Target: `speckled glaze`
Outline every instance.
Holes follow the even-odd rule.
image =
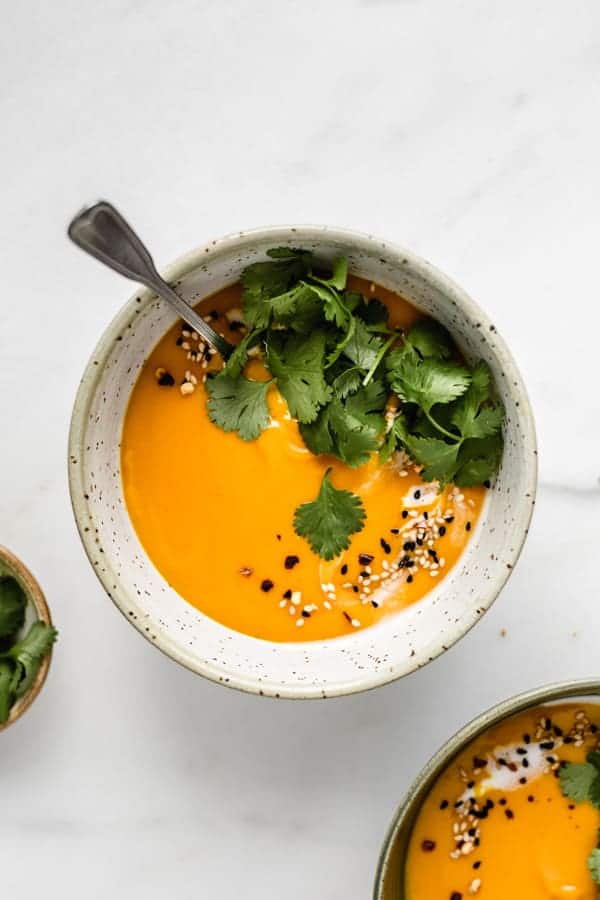
[[[0,575],[10,575],[17,580],[24,591],[28,602],[28,607],[26,617],[26,626],[30,625],[37,619],[51,625],[52,623],[49,609],[40,586],[31,573],[15,555],[0,545]],[[30,690],[14,704],[10,711],[8,720],[0,726],[0,732],[13,724],[25,713],[39,694],[45,682],[51,661],[52,651],[49,652],[43,661],[36,678]]]
[[[373,898],[377,900],[405,900],[404,873],[409,842],[413,826],[423,802],[437,779],[456,756],[472,741],[485,731],[493,727],[506,718],[538,705],[574,699],[599,701],[600,695],[600,679],[548,685],[511,698],[486,711],[468,724],[451,738],[426,765],[405,796],[396,813],[383,844],[375,879]]]
[[[494,601],[516,562],[526,536],[534,503],[537,467],[535,430],[525,387],[507,347],[488,318],[460,288],[426,262],[407,251],[367,235],[325,226],[280,226],[237,234],[214,242],[183,257],[163,274],[188,300],[195,302],[234,282],[249,263],[266,258],[267,248],[286,245],[313,250],[323,263],[346,254],[351,272],[399,293],[448,327],[467,358],[483,358],[490,364],[507,411],[504,460],[477,527],[461,559],[443,580],[420,602],[370,628],[342,638],[310,643],[270,643],[235,632],[201,614],[172,590],[148,558],[133,529],[125,507],[121,481],[119,449],[123,419],[131,389],[150,350],[176,319],[172,311],[147,289],[136,293],[105,331],[85,371],[74,406],[69,445],[69,472],[72,503],[80,534],[91,563],[111,599],[138,630],[173,659],[216,682],[263,695],[292,698],[319,698],[355,692],[379,686],[425,665],[466,633]]]

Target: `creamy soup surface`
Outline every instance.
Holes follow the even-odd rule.
[[[586,858],[597,845],[600,814],[590,803],[574,803],[563,795],[558,776],[562,762],[584,763],[587,753],[598,748],[600,705],[593,703],[565,703],[534,708],[505,721],[481,735],[454,760],[434,785],[417,819],[410,842],[405,879],[405,900],[467,900],[473,896],[487,900],[593,900],[598,897],[598,887],[592,880]]]
[[[365,465],[353,470],[337,460],[313,455],[304,445],[298,429],[276,387],[269,389],[270,425],[255,441],[247,442],[216,427],[208,417],[203,377],[220,367],[219,358],[198,353],[199,339],[179,322],[160,340],[146,361],[131,395],[122,433],[121,464],[127,509],[140,540],[159,571],[184,599],[210,617],[239,632],[274,641],[307,641],[341,636],[367,626],[419,600],[441,580],[458,560],[477,522],[487,490],[483,487],[458,489],[451,486],[439,493],[433,485],[424,483],[410,461],[399,454],[382,466],[376,455]],[[293,530],[294,509],[316,497],[325,470],[332,466],[331,483],[361,495],[367,515],[365,528],[353,537],[349,549],[330,562],[322,561]],[[235,311],[241,307],[241,287],[234,284],[200,303],[198,310],[233,343],[244,333]],[[349,287],[382,300],[389,308],[391,325],[410,326],[419,316],[414,307],[391,292],[350,277]],[[260,360],[251,360],[245,374],[258,381],[268,377]]]

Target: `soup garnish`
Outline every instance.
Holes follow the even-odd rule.
[[[210,376],[206,383],[210,419],[226,431],[234,431],[245,441],[255,440],[270,422],[267,393],[274,382],[300,428],[305,445],[314,454],[336,457],[351,467],[363,465],[375,451],[384,462],[399,448],[421,466],[422,480],[469,486],[488,483],[498,469],[502,452],[503,405],[495,394],[489,367],[482,361],[471,367],[461,360],[449,333],[433,320],[418,320],[405,332],[389,327],[387,306],[347,288],[348,266],[345,257],[335,260],[330,278],[317,276],[311,252],[278,247],[267,252],[273,261],[255,263],[243,270],[243,315],[249,329],[221,371]],[[362,529],[364,515],[361,500],[336,491],[326,474],[316,500],[295,511],[296,532],[306,537],[313,551],[327,561],[348,547],[350,535]],[[243,373],[251,351],[262,355],[270,379],[253,380]]]

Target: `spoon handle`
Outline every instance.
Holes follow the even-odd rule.
[[[113,206],[106,201],[101,201],[84,209],[71,221],[67,234],[76,245],[108,266],[131,280],[144,284],[172,306],[186,323],[226,359],[233,350],[233,346],[209,326],[199,314],[160,277],[148,250],[133,229]]]

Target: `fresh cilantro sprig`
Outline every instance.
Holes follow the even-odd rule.
[[[588,753],[585,763],[568,763],[561,768],[559,777],[562,793],[569,799],[576,803],[590,803],[595,809],[600,809],[600,752],[595,751]],[[593,849],[587,861],[592,878],[596,883],[600,884],[600,839],[597,848]]]
[[[12,707],[17,700],[28,692],[34,683],[44,658],[49,651],[57,636],[55,629],[40,621],[35,622],[21,640],[16,640],[24,625],[27,602],[26,595],[18,582],[10,576],[1,576],[0,581],[0,659],[0,724],[7,721]]]
[[[348,265],[345,257],[333,261],[331,274],[321,272],[311,252],[288,248],[269,249],[269,260],[250,264],[242,275],[244,315],[248,331],[219,374],[210,374],[206,382],[209,416],[215,424],[247,441],[256,439],[269,424],[268,392],[273,383],[284,398],[308,449],[315,454],[335,457],[352,467],[363,465],[377,451],[384,462],[397,450],[404,450],[422,469],[423,479],[465,486],[487,483],[499,468],[503,449],[502,428],[504,409],[496,395],[490,371],[483,361],[470,366],[461,361],[451,336],[440,324],[427,320],[418,321],[405,333],[389,327],[387,307],[375,298],[368,299],[347,287]],[[257,348],[272,380],[255,382],[244,373],[251,349]],[[391,400],[399,407],[394,421],[384,415]]]
[[[331,483],[330,478],[330,467],[324,474],[317,499],[303,504],[296,509],[294,520],[294,528],[297,534],[307,539],[313,551],[325,560],[331,560],[349,546],[351,535],[363,529],[366,514],[361,499],[352,492],[335,488]]]

